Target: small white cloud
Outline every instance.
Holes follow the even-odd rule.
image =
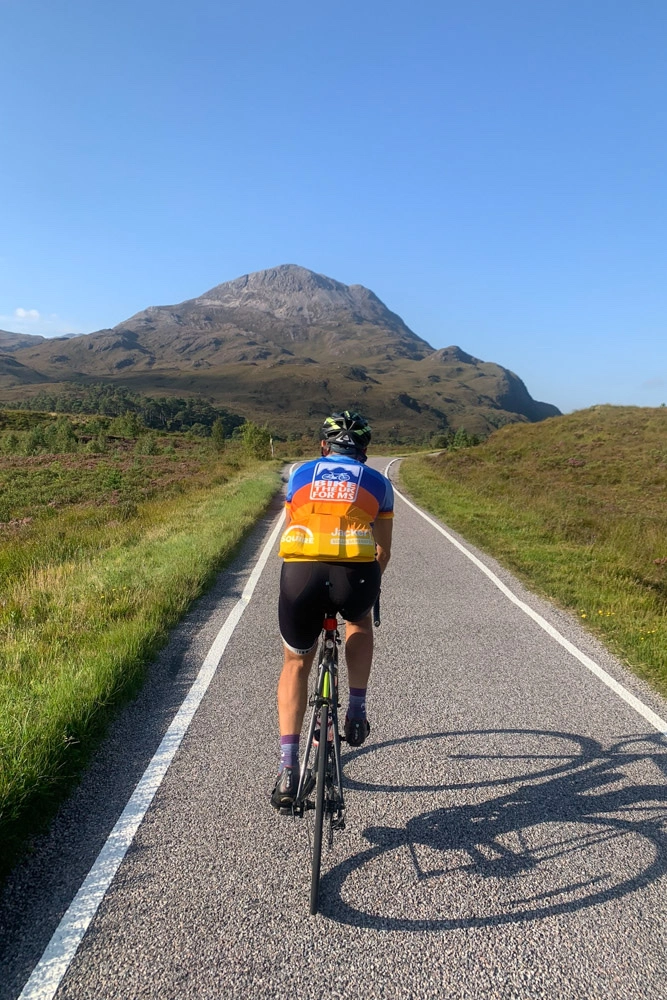
[[[82,333],[74,325],[63,320],[55,313],[42,315],[38,310],[19,307],[10,315],[0,315],[0,329],[18,333],[42,335],[46,337],[50,337]]]

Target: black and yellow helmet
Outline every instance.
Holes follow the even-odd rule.
[[[365,451],[371,439],[371,428],[367,421],[358,413],[346,410],[326,418],[321,431],[322,439],[337,451]]]

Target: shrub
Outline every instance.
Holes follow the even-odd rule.
[[[11,432],[2,436],[1,443],[2,451],[6,454],[15,454],[19,452],[21,443],[19,436],[15,432]]]
[[[149,432],[138,438],[134,450],[136,454],[143,455],[156,455],[160,453],[160,449],[157,442],[157,436],[154,432]]]
[[[244,452],[249,456],[261,459],[267,459],[271,457],[271,434],[266,426],[262,427],[252,422],[246,421],[238,430],[238,435],[242,443]]]
[[[211,434],[212,442],[214,446],[218,451],[222,451],[225,446],[225,428],[223,420],[218,417],[214,422],[212,427]]]
[[[474,434],[470,434],[462,427],[456,431],[449,446],[452,450],[457,450],[462,448],[473,447],[480,443],[480,439],[478,435]]]
[[[209,434],[209,428],[202,423],[199,422],[192,425],[188,433],[192,436],[199,437],[207,437]]]
[[[110,422],[109,432],[111,436],[122,437],[137,437],[145,432],[146,428],[142,418],[133,412],[129,412],[115,418]]]
[[[79,446],[72,422],[67,417],[60,417],[55,423],[48,426],[44,432],[44,436],[46,444],[48,450],[54,453],[68,453],[75,452]]]
[[[41,426],[35,426],[28,433],[24,440],[24,447],[26,455],[33,455],[38,453],[39,451],[46,450],[46,440],[44,430]]]
[[[443,449],[447,448],[449,441],[449,436],[445,433],[441,433],[439,434],[434,434],[431,438],[429,443],[431,448],[438,449]]]

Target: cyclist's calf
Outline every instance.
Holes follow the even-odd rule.
[[[279,723],[281,735],[294,734],[300,733],[307,703],[308,679],[315,655],[316,649],[304,654],[296,653],[285,647],[284,652],[284,663],[279,681],[277,694]]]
[[[373,630],[371,613],[357,623],[346,623],[345,658],[348,670],[349,686],[355,688],[367,688],[372,663],[373,649]]]

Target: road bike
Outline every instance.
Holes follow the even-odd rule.
[[[334,832],[345,830],[345,806],[341,757],[341,741],[346,738],[340,735],[338,720],[338,648],[341,642],[336,612],[325,612],[318,658],[317,682],[309,701],[312,712],[300,770],[299,783],[293,807],[294,816],[303,816],[309,809],[315,812],[312,843],[311,870],[310,913],[316,915],[318,907],[322,848],[325,831],[328,849],[333,847]],[[372,612],[375,626],[380,624],[379,597]]]

